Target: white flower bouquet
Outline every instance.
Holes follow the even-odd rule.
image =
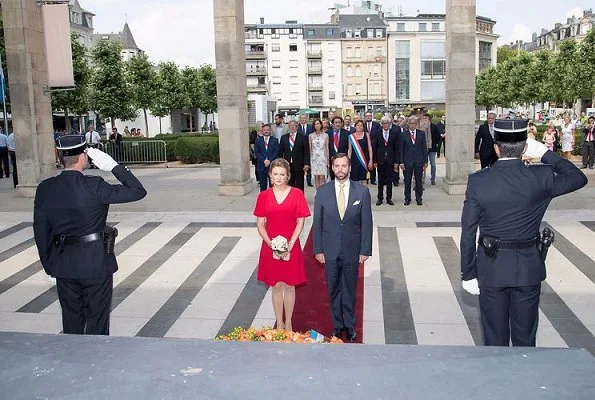
[[[290,259],[289,246],[287,239],[280,235],[271,240],[271,247],[273,251],[273,258],[279,260],[283,260],[287,261]]]

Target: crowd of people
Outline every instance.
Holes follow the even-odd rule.
[[[303,113],[298,119],[285,123],[283,114],[276,114],[274,125],[257,121],[255,129],[250,134],[250,156],[261,192],[272,186],[269,174],[270,162],[277,158],[284,158],[289,162],[291,174],[291,185],[304,191],[305,185],[318,187],[335,177],[329,160],[337,153],[346,153],[351,161],[351,180],[378,186],[377,205],[393,205],[392,188],[400,185],[401,171],[404,179],[404,205],[410,205],[412,180],[421,183],[415,185],[415,200],[418,205],[423,205],[423,184],[426,178],[426,167],[430,166],[430,185],[436,185],[436,158],[445,153],[445,117],[435,124],[429,114],[424,114],[419,108],[409,117],[385,114],[379,122],[375,121],[371,112],[366,112],[363,119],[356,115],[347,115],[343,118],[330,111],[327,118],[316,118],[309,122]]]

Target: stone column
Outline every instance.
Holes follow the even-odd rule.
[[[11,102],[13,129],[15,136],[19,183],[16,194],[25,197],[33,197],[38,183],[42,180],[56,174],[51,101],[50,95],[44,91],[48,84],[48,77],[41,8],[37,5],[35,0],[2,0],[2,9],[9,87]]]
[[[221,181],[219,185],[219,194],[230,196],[242,196],[252,191],[255,186],[254,180],[250,176],[247,95],[245,56],[244,23],[244,0],[214,0],[214,21],[218,117],[218,121]]]
[[[475,100],[476,50],[476,0],[446,0],[446,130],[447,134],[446,143],[446,175],[443,188],[448,194],[465,194],[468,174],[474,171]]]

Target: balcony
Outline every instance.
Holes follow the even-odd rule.
[[[247,86],[247,91],[250,93],[266,93],[267,89],[267,85],[265,84],[259,84],[257,85],[251,86]]]
[[[265,49],[261,50],[246,50],[245,55],[246,53],[246,59],[254,60],[255,59],[266,59],[266,54],[264,50]]]
[[[315,96],[309,98],[309,105],[321,105],[323,104],[323,100],[322,96]]]
[[[311,91],[322,91],[323,89],[322,83],[309,83],[308,86],[308,90]]]
[[[253,67],[251,68],[247,67],[246,70],[246,75],[249,76],[266,76],[267,72],[267,71],[266,67],[262,66],[264,67],[254,68]]]
[[[322,58],[322,54],[321,50],[308,50],[307,53],[307,57],[311,59],[320,59]]]
[[[308,74],[313,75],[321,75],[322,73],[322,66],[309,66],[308,69]]]

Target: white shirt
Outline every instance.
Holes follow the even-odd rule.
[[[0,147],[7,147],[7,136],[2,132],[0,132]]]
[[[89,130],[85,135],[85,141],[86,139],[87,143],[94,144],[99,143],[101,140],[101,138],[98,132],[97,131],[93,131],[92,134]]]
[[[10,133],[7,138],[6,143],[7,141],[7,146],[9,151],[15,151],[16,149],[16,145],[15,140],[14,133]]]
[[[349,199],[350,183],[350,179],[348,179],[344,182],[343,193],[344,191],[345,203],[345,211],[347,208],[347,204]],[[335,184],[335,191],[337,204],[338,204],[339,198],[340,187],[340,183],[337,179],[334,180]]]

